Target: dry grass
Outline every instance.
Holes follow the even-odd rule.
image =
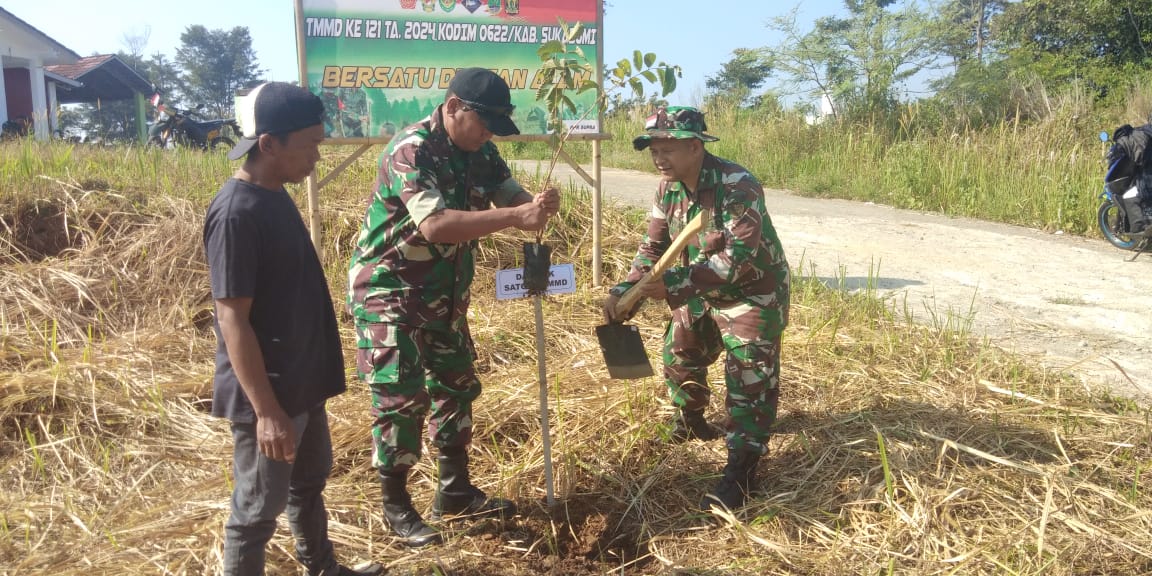
[[[782,416],[761,473],[760,494],[749,506],[714,526],[693,509],[725,458],[721,442],[669,446],[661,442],[669,412],[662,385],[655,379],[627,382],[608,380],[593,335],[601,291],[588,289],[544,302],[558,507],[543,506],[543,458],[538,421],[534,326],[531,301],[497,302],[491,293],[494,269],[518,266],[522,236],[502,235],[483,243],[472,322],[480,353],[485,392],[476,406],[475,479],[484,489],[517,499],[523,514],[509,522],[448,525],[449,544],[413,553],[394,544],[382,528],[367,429],[369,394],[350,376],[350,391],[329,404],[336,464],[326,495],[338,554],[387,562],[393,574],[1143,574],[1152,573],[1152,500],[1142,479],[1152,465],[1150,412],[1130,401],[1096,393],[969,339],[966,333],[917,325],[868,295],[834,290],[812,278],[797,278],[792,326],[785,335]],[[200,235],[204,202],[152,196],[146,204],[60,180],[40,203],[41,223],[67,238],[67,251],[36,258],[13,235],[13,216],[0,237],[0,574],[200,574],[216,572],[229,491],[230,440],[226,424],[206,415],[214,348]],[[327,196],[325,257],[335,296],[341,300],[349,242],[362,209],[362,190],[339,183]],[[574,262],[586,285],[590,227],[579,194],[571,194],[562,219],[548,234],[556,262]],[[608,210],[605,278],[621,277],[641,230],[642,214]],[[290,537],[283,528],[272,543],[269,574],[296,574]],[[664,313],[649,305],[640,319],[654,358]],[[434,474],[427,457],[414,476],[417,505],[428,506]],[[344,316],[344,336],[351,351],[350,324]],[[723,409],[720,391],[709,414]]]

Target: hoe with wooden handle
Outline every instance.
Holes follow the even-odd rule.
[[[597,337],[610,377],[614,379],[635,379],[653,375],[653,371],[637,327],[616,322],[596,327]],[[621,317],[633,308],[642,297],[640,288],[654,281],[660,281],[660,277],[676,260],[687,245],[704,227],[711,217],[711,210],[705,209],[697,214],[676,237],[654,266],[639,281],[620,297],[615,306],[615,317]]]

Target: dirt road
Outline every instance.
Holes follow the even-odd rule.
[[[1124,261],[1131,256],[1101,241],[1044,233],[1026,228],[896,209],[868,203],[802,198],[777,189],[768,191],[769,210],[792,265],[833,285],[840,283],[848,289],[862,289],[871,281],[879,293],[924,322],[951,312],[962,319],[970,318],[972,334],[987,337],[995,345],[1033,358],[1047,367],[1071,371],[1087,383],[1103,383],[1126,395],[1152,399],[1152,255],[1145,254],[1132,263]],[[604,169],[604,196],[630,205],[647,206],[658,182],[657,176],[636,171]],[[556,178],[581,180],[566,166],[556,166]],[[534,174],[536,162],[519,162],[520,168]]]

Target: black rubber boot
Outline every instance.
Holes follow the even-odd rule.
[[[723,507],[733,511],[743,506],[746,501],[755,477],[756,469],[761,456],[760,451],[736,451],[729,448],[727,463],[723,470],[722,477],[715,487],[705,495],[700,504],[701,510],[709,513],[712,507]]]
[[[382,485],[384,518],[386,524],[405,546],[416,548],[441,543],[442,538],[438,531],[428,526],[414,507],[406,487],[409,470],[392,470],[387,472],[379,471]]]
[[[675,443],[681,443],[693,440],[709,441],[720,437],[720,432],[705,419],[703,410],[699,411],[692,411],[681,408],[673,418],[673,427],[670,434],[670,442]]]
[[[469,458],[465,447],[443,447],[438,457],[439,473],[439,481],[432,508],[431,519],[437,522],[447,516],[466,516],[472,518],[494,516],[498,516],[504,519],[510,518],[516,514],[515,504],[509,500],[497,498],[488,498],[486,494],[470,482],[468,467]]]

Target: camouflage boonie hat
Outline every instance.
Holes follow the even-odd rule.
[[[638,151],[643,150],[649,146],[653,138],[668,138],[679,139],[696,138],[705,142],[718,141],[717,137],[705,133],[708,129],[702,113],[694,107],[679,106],[661,107],[646,119],[645,128],[647,133],[637,137],[633,140],[634,149]]]

